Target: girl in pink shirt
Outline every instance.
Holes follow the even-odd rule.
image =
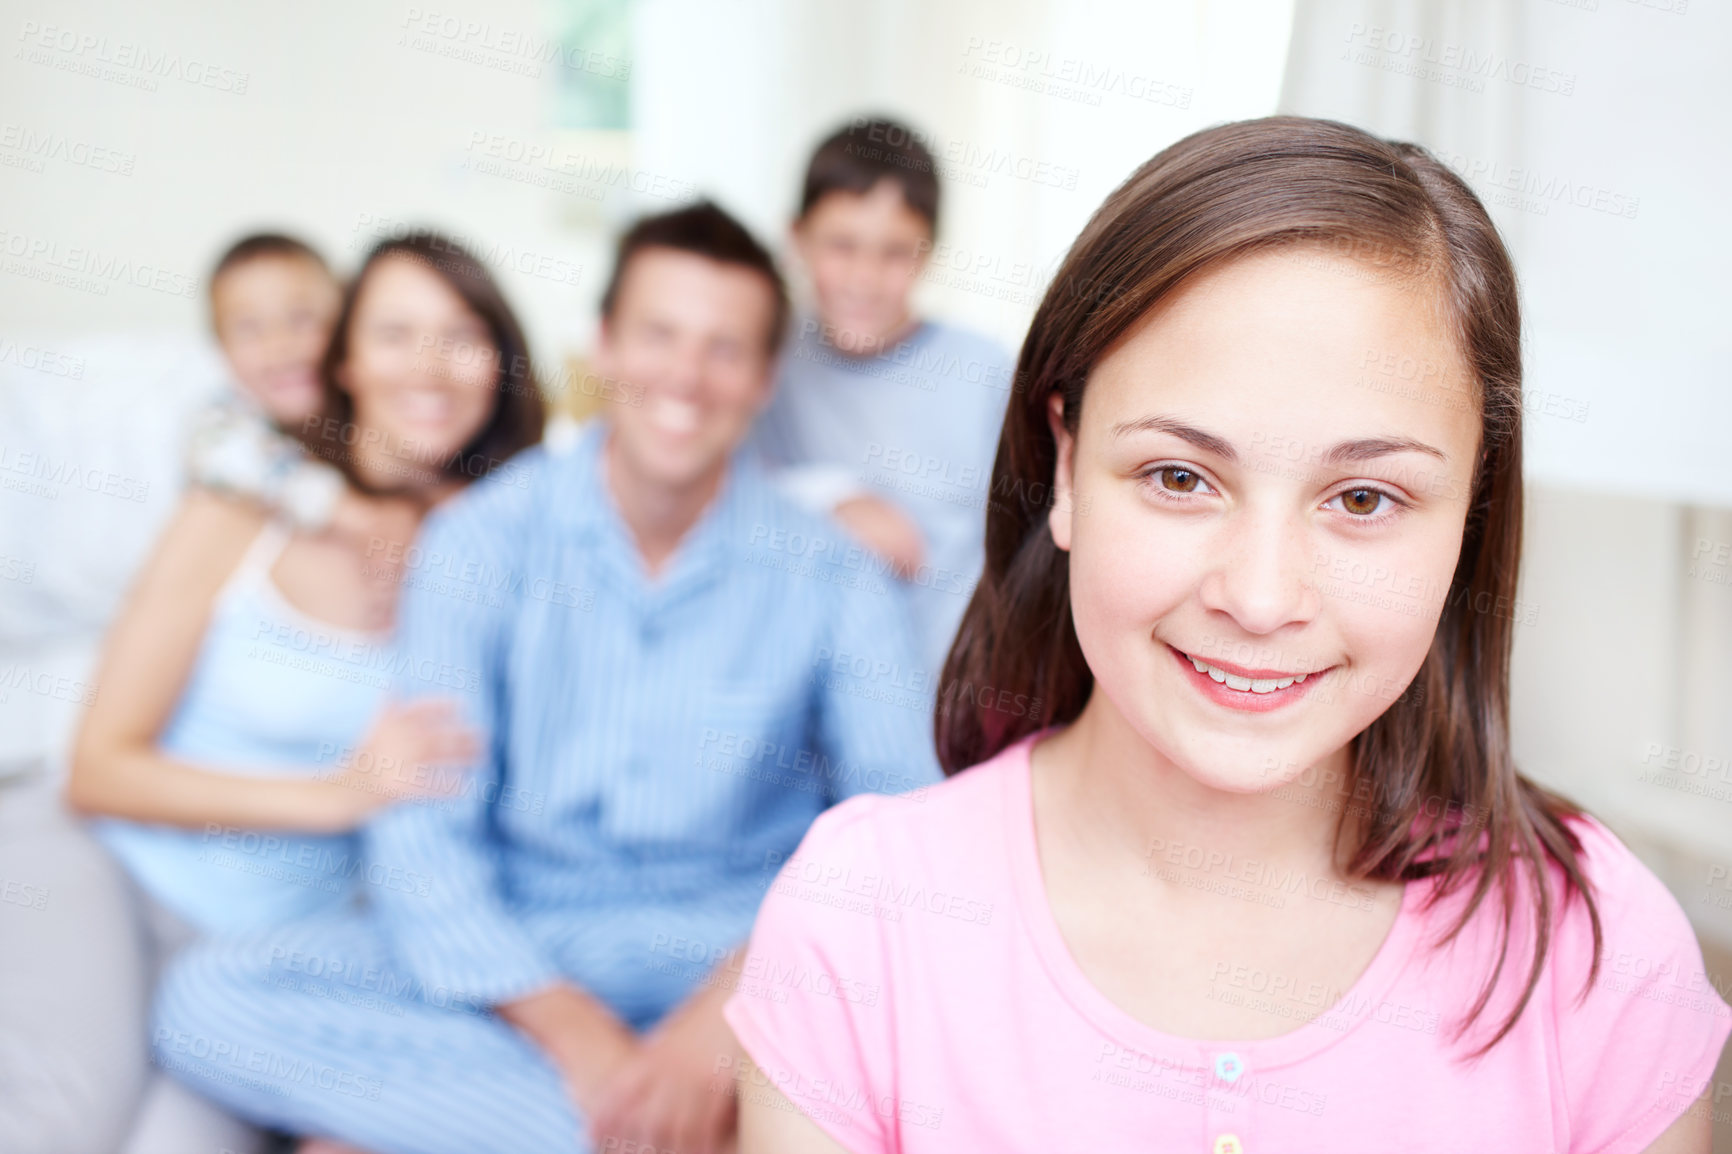
[[[726,1014],[747,1055],[737,1062],[742,1152],[1045,1152],[1708,1151],[1711,1074],[1732,1024],[1677,902],[1605,827],[1516,773],[1509,750],[1507,685],[1521,519],[1519,314],[1514,271],[1494,227],[1470,189],[1423,150],[1327,121],[1275,118],[1210,128],[1166,149],[1110,196],[1073,246],[1030,326],[1000,444],[987,523],[987,567],[944,671],[937,740],[950,780],[915,796],[855,798],[822,815],[770,889]]]

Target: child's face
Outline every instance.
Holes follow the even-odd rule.
[[[1093,369],[1074,439],[1056,422],[1060,449],[1052,535],[1068,553],[1075,630],[1106,707],[1175,766],[1205,785],[1238,793],[1271,789],[1337,754],[1401,694],[1428,652],[1460,550],[1480,430],[1472,377],[1446,330],[1437,289],[1398,282],[1315,249],[1295,248],[1253,255],[1201,275],[1145,318]]]
[[[300,256],[271,256],[252,259],[224,272],[211,288],[215,333],[238,384],[260,403],[279,426],[293,429],[318,408],[321,395],[317,372],[338,309],[339,295],[336,283],[320,265]]]
[[[613,410],[613,446],[635,475],[671,488],[686,488],[711,478],[743,440],[770,395],[773,355],[767,340],[776,308],[775,293],[761,272],[673,249],[649,248],[632,256],[622,278],[612,314],[604,322],[593,360],[601,376],[624,383],[627,399]]]
[[[354,400],[354,421],[363,440],[411,462],[440,467],[474,438],[497,405],[498,354],[486,323],[436,272],[405,256],[390,256],[373,265],[363,281],[351,318],[346,359],[337,372],[338,381]]]
[[[839,191],[825,194],[794,227],[797,250],[811,277],[820,317],[835,344],[847,351],[873,352],[882,349],[906,327],[912,315],[911,296],[932,244],[932,232],[925,219],[908,206],[898,185],[885,179],[863,195]]]

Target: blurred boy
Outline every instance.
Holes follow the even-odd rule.
[[[1007,353],[986,338],[915,315],[911,298],[934,244],[940,190],[933,157],[913,130],[890,120],[861,118],[821,142],[809,163],[793,234],[794,248],[810,280],[817,316],[802,317],[782,360],[779,386],[753,437],[767,462],[796,476],[808,504],[824,506],[908,584],[919,653],[936,675],[982,567],[986,494],[1014,365]]]
[[[306,455],[293,433],[319,406],[321,388],[318,371],[339,307],[339,285],[322,258],[308,244],[281,234],[253,234],[232,245],[218,262],[209,280],[212,327],[236,388],[209,404],[197,417],[188,445],[188,478],[191,483],[264,504],[300,528],[365,531],[364,501],[348,492],[338,471]]]

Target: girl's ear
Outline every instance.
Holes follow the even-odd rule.
[[[1053,540],[1059,549],[1069,551],[1071,543],[1072,518],[1075,510],[1074,491],[1074,458],[1075,438],[1064,424],[1064,394],[1056,389],[1048,398],[1047,414],[1057,451],[1054,475],[1052,479],[1052,502],[1049,514],[1049,527]]]

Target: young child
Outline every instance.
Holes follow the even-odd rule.
[[[987,484],[1011,378],[1010,357],[986,338],[914,315],[911,296],[932,249],[938,218],[939,186],[934,158],[915,132],[890,120],[861,118],[820,143],[807,168],[793,243],[810,282],[817,315],[801,317],[782,361],[777,391],[755,433],[756,446],[808,505],[827,508],[907,584],[920,652],[934,680],[981,568]]]
[[[941,713],[937,738],[950,779],[920,799],[856,798],[821,815],[762,906],[744,972],[824,977],[735,992],[725,1012],[748,1056],[739,1073],[742,1151],[1139,1150],[1180,1151],[1708,1151],[1707,1087],[1732,1023],[1676,900],[1605,827],[1515,771],[1508,727],[1508,670],[1521,515],[1521,335],[1514,269],[1494,227],[1468,187],[1425,151],[1332,122],[1275,117],[1203,130],[1160,153],[1111,195],[1077,240],[1032,322],[995,476],[1010,492],[1057,494],[990,508],[986,568],[945,673],[1042,702],[1039,712],[1004,709],[998,695]],[[1382,365],[1423,367],[1396,388]]]
[[[211,402],[198,414],[189,441],[187,464],[191,484],[264,504],[298,529],[362,527],[364,499],[348,492],[338,470],[309,456],[294,435],[320,404],[318,370],[339,307],[339,285],[321,256],[306,243],[278,233],[249,235],[231,246],[217,262],[209,282],[212,327],[236,386],[234,391]]]

